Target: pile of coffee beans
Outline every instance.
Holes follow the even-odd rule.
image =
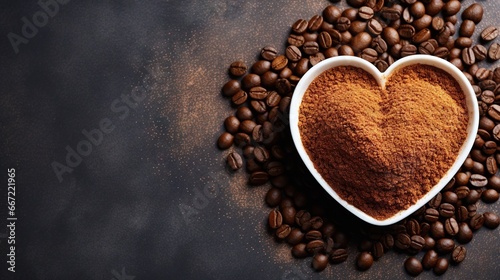
[[[343,10],[334,5],[327,6],[320,15],[315,15],[308,19],[299,19],[292,24],[286,47],[283,51],[269,45],[262,48],[259,60],[249,66],[244,61],[236,61],[229,66],[230,79],[222,88],[222,94],[230,100],[236,111],[224,121],[225,131],[218,139],[217,144],[222,149],[231,149],[226,162],[232,170],[236,171],[244,167],[249,174],[249,185],[258,186],[270,183],[270,187],[264,199],[271,210],[268,217],[268,227],[273,230],[276,240],[290,244],[291,254],[297,258],[312,257],[312,267],[319,272],[329,265],[343,262],[348,258],[348,242],[357,244],[356,268],[360,270],[367,270],[390,249],[410,255],[402,264],[410,275],[418,275],[424,270],[431,270],[438,275],[445,273],[450,263],[457,264],[466,259],[467,251],[464,245],[472,240],[474,232],[483,227],[494,229],[500,225],[500,216],[491,212],[480,213],[477,209],[477,202],[494,203],[499,199],[500,183],[498,168],[500,161],[500,68],[490,70],[478,65],[480,61],[490,62],[500,59],[500,44],[493,42],[500,33],[496,27],[488,27],[481,31],[475,28],[484,15],[482,6],[476,3],[464,8],[458,0],[346,0],[350,7]],[[387,227],[375,227],[360,221],[334,202],[318,184],[304,166],[293,145],[288,124],[289,105],[296,84],[309,69],[326,58],[342,55],[359,56],[374,64],[380,71],[384,71],[397,59],[418,53],[436,56],[448,60],[465,73],[476,92],[481,118],[474,147],[460,170],[442,191],[426,205],[403,221]],[[473,34],[479,34],[482,45],[474,43]],[[415,256],[418,252],[426,252],[421,260]]]

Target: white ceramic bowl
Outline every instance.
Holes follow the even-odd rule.
[[[478,105],[474,91],[464,74],[457,68],[446,60],[428,55],[414,55],[400,59],[390,66],[386,72],[382,73],[373,65],[365,60],[357,57],[347,56],[341,56],[327,59],[319,63],[310,69],[301,79],[296,87],[292,98],[290,110],[290,125],[293,141],[302,159],[309,170],[324,189],[339,203],[348,210],[361,219],[371,224],[381,226],[393,224],[405,218],[423,206],[445,187],[445,186],[453,177],[459,169],[467,157],[473,145],[478,128],[479,118]],[[358,67],[366,71],[375,77],[380,82],[385,81],[386,77],[399,68],[415,64],[421,64],[430,65],[442,69],[456,79],[464,93],[467,107],[469,120],[467,128],[467,136],[454,163],[437,184],[425,195],[413,205],[405,210],[399,212],[393,216],[383,220],[376,219],[355,207],[344,200],[332,189],[315,168],[304,147],[301,138],[298,125],[300,105],[307,88],[314,79],[327,70],[339,66],[353,66]]]

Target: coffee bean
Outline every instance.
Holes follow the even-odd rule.
[[[276,237],[279,239],[284,239],[289,235],[291,231],[291,227],[290,226],[286,224],[282,224],[276,231]]]
[[[241,90],[241,86],[239,81],[235,80],[231,80],[227,82],[226,83],[222,88],[222,93],[226,96],[230,97],[234,95],[240,91]]]
[[[445,218],[449,218],[453,216],[455,211],[455,207],[452,204],[448,203],[442,203],[439,208],[439,212],[440,216],[444,217]],[[471,179],[472,181],[472,178]]]
[[[322,254],[316,254],[313,259],[312,262],[312,267],[317,271],[323,271],[326,267],[328,263],[328,258],[326,255]]]
[[[484,222],[484,217],[483,215],[479,213],[470,218],[469,225],[472,230],[477,230],[483,226]]]
[[[451,236],[455,236],[458,232],[459,230],[459,226],[457,221],[452,217],[446,220],[445,221],[444,225],[446,233]]]
[[[339,55],[352,56],[355,54],[353,50],[350,46],[346,45],[343,45],[339,47],[338,50]]]
[[[458,199],[462,199],[468,196],[470,192],[470,189],[466,186],[460,186],[455,189],[455,192]],[[455,210],[458,212],[458,209]]]
[[[269,46],[267,46],[261,49],[261,57],[266,60],[270,61],[274,59],[277,56],[278,52],[275,47]]]
[[[308,27],[307,25],[308,30],[313,32],[319,30],[322,25],[323,21],[323,17],[319,15],[314,15],[308,22]]]
[[[406,44],[408,45],[403,46],[401,50],[401,57],[404,57],[416,54],[417,52],[417,47],[415,45],[411,44]]]
[[[399,235],[398,233],[395,239],[394,244],[398,249],[403,250],[407,249],[409,248],[411,243],[411,239],[409,235],[401,233]]]
[[[242,80],[242,84],[243,88],[248,89],[252,88],[253,87],[259,86],[261,82],[261,79],[259,75],[252,73],[244,76]]]
[[[466,206],[469,214],[469,218],[471,218],[476,215],[477,211],[477,206],[475,204],[471,204]]]
[[[372,249],[372,253],[374,258],[377,259],[381,258],[384,254],[384,248],[381,242],[376,242],[375,244],[374,242]]]
[[[269,179],[269,175],[265,172],[259,171],[258,171],[251,173],[251,174],[249,178],[249,184],[252,185],[262,185],[268,181]]]
[[[480,4],[476,3],[474,3],[465,9],[462,13],[462,19],[465,20],[471,20],[477,24],[478,23],[482,20],[483,16],[483,8]]]
[[[498,37],[499,33],[500,33],[497,27],[493,26],[489,26],[484,29],[483,30],[480,35],[481,39],[485,41],[491,41]]]
[[[488,184],[488,180],[485,176],[478,174],[472,174],[469,180],[471,186],[472,186],[477,188],[484,187]]]
[[[362,271],[368,270],[373,264],[373,256],[367,252],[361,252],[358,256],[356,260],[356,264],[358,269]]]
[[[247,107],[243,106],[244,107],[239,107],[236,112],[236,117],[241,121],[247,120],[251,120],[253,118],[253,114],[251,110]]]
[[[398,31],[399,34],[401,38],[405,38],[407,39],[412,38],[415,34],[415,29],[412,25],[408,24],[405,24],[401,25]]]
[[[445,231],[443,223],[439,221],[437,221],[431,224],[430,232],[433,238],[437,240],[442,238],[445,237]]]
[[[366,32],[362,32],[353,37],[351,45],[352,49],[355,52],[353,53],[358,53],[362,51],[364,49],[370,46],[372,42],[372,38],[370,34]]]
[[[483,191],[481,195],[483,202],[488,203],[493,203],[499,200],[499,194],[496,190],[492,189],[488,189],[484,191]]]
[[[436,275],[441,275],[445,273],[448,268],[449,264],[448,260],[445,258],[438,258],[435,265],[433,270]]]
[[[323,240],[313,240],[309,242],[308,242],[306,246],[306,250],[311,254],[317,253],[320,252],[325,249],[325,244]]]
[[[473,237],[473,235],[472,231],[467,223],[463,222],[459,224],[459,231],[457,235],[456,236],[456,240],[461,243],[463,244],[467,243],[471,241]]]
[[[335,27],[338,31],[343,32],[348,30],[351,24],[351,22],[349,19],[349,18],[342,16],[337,21],[335,25]]]
[[[429,250],[434,248],[435,246],[435,241],[432,237],[428,236],[427,236],[423,239],[425,239],[425,244],[423,248],[423,250]]]
[[[422,262],[422,267],[427,270],[432,269],[437,263],[439,257],[438,256],[437,252],[433,250],[428,250],[423,257]]]
[[[484,226],[490,229],[494,229],[498,227],[500,224],[500,217],[496,214],[492,212],[485,212],[484,214],[483,212],[484,222]]]
[[[335,264],[341,263],[347,260],[348,256],[348,253],[346,249],[340,248],[338,249],[336,249],[331,252],[330,257],[331,262]]]
[[[324,21],[325,21],[332,24],[337,21],[338,17],[339,19],[341,15],[341,11],[338,7],[331,5],[329,5],[324,9],[322,14],[323,14]]]
[[[231,116],[230,116],[225,119],[224,124],[226,131],[233,134],[237,132],[240,124],[240,122],[237,117]]]
[[[246,72],[248,68],[246,64],[242,61],[236,61],[232,63],[231,64],[229,68],[229,73],[234,76],[238,77],[243,76]]]
[[[322,238],[322,233],[320,231],[314,230],[309,230],[305,235],[305,240],[309,241],[314,240],[321,240]]]
[[[433,55],[441,58],[445,58],[449,55],[449,51],[447,47],[440,47],[436,49]]]
[[[367,22],[366,21],[358,20],[354,20],[356,21],[352,21],[348,31],[353,34],[357,34],[361,32],[365,31],[365,30],[367,26]]]
[[[428,40],[431,38],[431,32],[428,28],[424,28],[413,35],[412,40],[413,43],[419,44]]]
[[[464,48],[462,52],[462,60],[465,64],[470,65],[474,64],[475,62],[475,56],[473,50],[470,48]]]
[[[219,148],[222,149],[227,149],[232,146],[234,140],[234,136],[226,131],[219,136],[217,143]]]
[[[458,197],[456,193],[451,191],[447,191],[443,193],[442,200],[443,203],[447,203],[455,205],[457,203],[458,199]]]
[[[307,250],[306,249],[306,244],[304,243],[300,243],[295,245],[292,247],[292,255],[296,258],[304,258],[308,256],[309,254]]]
[[[488,52],[488,57],[492,60],[496,61],[496,60],[500,59],[500,44],[498,43],[492,43],[494,44],[490,45]]]
[[[438,210],[437,210],[433,208],[428,208],[427,210],[426,208],[424,215],[424,219],[429,222],[432,223],[438,220],[439,218],[439,214]]]
[[[298,19],[292,26],[292,31],[298,34],[302,34],[303,33],[307,30],[308,24],[308,22],[304,19]]]
[[[451,256],[451,260],[456,264],[460,263],[465,259],[466,255],[466,248],[463,246],[456,246],[452,252]]]
[[[366,0],[347,0],[346,2],[351,6],[357,8],[361,7],[361,6],[365,5]]]
[[[383,7],[380,12],[382,17],[389,20],[396,20],[400,18],[402,10],[401,12],[399,9],[395,8]]]
[[[459,31],[459,35],[465,37],[471,37],[473,34],[475,30],[475,26],[476,27],[474,22],[470,20],[465,20],[461,23]]]
[[[241,156],[236,152],[231,152],[227,157],[227,163],[232,170],[235,171],[241,168],[243,164],[243,162]]]
[[[304,44],[305,40],[305,38],[303,36],[295,34],[290,34],[287,40],[288,44],[293,45],[299,47],[300,47]]]
[[[442,8],[443,8],[444,4],[442,0],[429,0],[431,1],[426,1],[427,4],[425,8],[426,8],[426,14],[433,16],[434,16],[440,12],[441,12]]]
[[[421,262],[417,259],[414,257],[408,257],[404,263],[405,270],[412,276],[417,276],[423,271],[423,267]]]
[[[269,226],[271,229],[275,229],[279,228],[282,224],[283,220],[282,215],[280,211],[276,209],[274,209],[270,211],[268,218],[268,222]]]
[[[438,208],[441,203],[442,199],[442,195],[443,194],[439,193],[431,199],[428,203],[428,206],[432,208]]]
[[[414,20],[412,24],[415,28],[416,31],[418,31],[422,29],[430,27],[432,23],[432,17],[429,15],[425,14],[425,15],[418,19]]]
[[[460,11],[461,5],[460,1],[456,0],[453,0],[446,2],[444,6],[443,7],[442,12],[444,16],[451,16],[456,14]]]
[[[324,31],[320,33],[318,39],[318,43],[320,47],[326,49],[331,47],[333,42],[331,36],[328,32]],[[297,60],[299,59],[295,60],[293,61],[299,61]],[[300,60],[300,57],[299,58]]]
[[[302,242],[304,235],[300,229],[296,228],[292,229],[286,238],[286,240],[289,244],[294,245],[298,244],[301,242]],[[290,206],[289,208],[291,208]]]
[[[379,60],[381,59],[374,61],[374,64],[380,72],[385,72],[389,66],[388,63],[383,60]]]
[[[456,218],[458,222],[464,222],[469,218],[468,215],[468,211],[466,207],[465,206],[461,206],[457,208],[456,213]]]
[[[364,20],[368,20],[372,18],[374,16],[374,12],[372,8],[365,6],[358,8],[358,17]]]
[[[417,252],[418,252],[422,249],[425,244],[425,240],[422,236],[418,235],[414,235],[410,237],[412,238],[411,239],[410,248]]]
[[[377,51],[371,48],[367,48],[363,50],[362,49],[360,56],[362,58],[372,63],[375,62],[376,59],[377,61],[378,55]]]
[[[384,29],[380,22],[376,19],[372,18],[367,23],[366,30],[371,34],[377,36],[375,35],[380,35],[383,31]]]
[[[436,241],[436,249],[439,253],[446,254],[452,252],[455,246],[455,241],[454,243],[453,239],[447,238],[442,238]]]

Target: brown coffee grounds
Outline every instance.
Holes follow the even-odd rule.
[[[386,84],[386,89],[381,89],[374,78],[364,70],[349,66],[336,67],[325,72],[312,82],[305,94],[300,108],[299,125],[302,141],[315,167],[332,188],[346,201],[374,218],[385,219],[411,206],[437,184],[454,162],[465,139],[468,119],[464,95],[458,83],[448,73],[434,67],[425,65],[415,65],[402,68],[391,75]]]

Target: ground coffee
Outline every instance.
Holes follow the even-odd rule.
[[[409,207],[430,190],[442,177],[454,162],[465,139],[468,119],[464,96],[456,80],[444,71],[428,65],[411,65],[398,70],[391,75],[386,84],[386,89],[381,89],[374,78],[364,70],[350,66],[335,67],[322,74],[313,81],[304,95],[300,109],[299,124],[302,141],[315,167],[323,177],[342,198],[369,215],[379,219],[387,218]]]

